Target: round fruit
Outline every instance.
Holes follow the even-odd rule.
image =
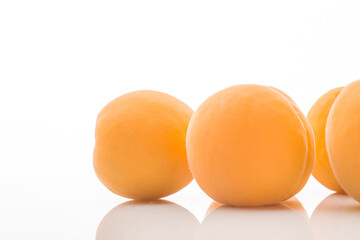
[[[312,107],[309,112],[307,117],[313,129],[315,137],[316,153],[316,160],[314,170],[312,174],[319,182],[329,189],[339,192],[343,191],[341,187],[335,177],[329,161],[328,155],[326,147],[325,136],[325,130],[329,113],[332,106],[335,100],[343,88],[341,87],[329,91],[319,98]]]
[[[136,91],[121,96],[109,103],[98,115],[95,134],[96,141],[94,151],[94,167],[97,175],[101,181],[108,189],[117,194],[131,199],[154,199],[164,197],[174,193],[186,186],[193,179],[188,164],[186,153],[186,132],[192,111],[186,104],[171,96],[163,93],[152,91]]]
[[[358,201],[360,201],[360,81],[355,81],[344,88],[338,96],[333,105],[330,111],[326,128],[326,144],[332,168],[336,178],[344,191]]]
[[[312,133],[310,128],[306,126],[306,119],[300,115],[296,105],[292,103],[287,96],[272,88],[258,85],[239,85],[220,91],[207,99],[194,114],[190,122],[187,137],[187,149],[190,168],[200,187],[212,198],[216,201],[224,204],[240,206],[255,206],[272,204],[287,200],[299,191],[306,182],[311,172],[314,158],[313,153]]]

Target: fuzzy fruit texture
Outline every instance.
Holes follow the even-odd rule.
[[[360,202],[360,80],[350,84],[343,89],[336,99],[330,111],[326,128],[326,146],[334,175],[345,192],[356,200]]]
[[[171,96],[163,93],[152,91],[136,91],[121,96],[106,105],[98,115],[95,134],[95,144],[93,162],[97,176],[106,187],[113,192],[124,197],[141,200],[161,198],[177,192],[191,182],[192,177],[188,164],[186,152],[186,134],[189,121],[193,112],[186,104]]]
[[[257,206],[273,204],[289,199],[299,191],[305,184],[312,170],[314,163],[314,146],[313,133],[306,120],[289,97],[276,89],[258,85],[238,85],[223,90],[209,97],[194,114],[190,122],[187,135],[187,149],[190,168],[200,187],[214,200],[223,204],[239,206]]]
[[[315,137],[316,153],[316,161],[314,170],[312,174],[320,183],[329,189],[335,191],[339,192],[343,192],[343,190],[335,177],[332,169],[330,163],[326,147],[325,135],[325,131],[327,123],[328,116],[332,106],[335,100],[340,93],[343,88],[341,87],[330,90],[326,93],[317,100],[310,110],[307,117],[313,129]]]

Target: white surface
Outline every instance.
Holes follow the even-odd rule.
[[[94,142],[94,127],[96,115],[107,102],[124,93],[140,89],[151,89],[166,92],[182,100],[195,109],[212,93],[234,84],[255,83],[274,86],[288,93],[305,113],[317,98],[331,88],[345,85],[352,81],[360,78],[360,60],[359,1],[312,0],[296,1],[278,0],[238,1],[171,1],[167,0],[95,1],[66,0],[62,1],[39,1],[1,0],[0,5],[0,172],[0,239],[94,239],[96,230],[102,218],[114,207],[125,200],[110,193],[96,178],[92,168],[92,150]],[[201,222],[211,201],[193,182],[187,188],[167,198],[188,210]],[[298,197],[309,214],[330,193],[312,178]],[[359,221],[350,221],[345,227],[356,231]],[[202,225],[201,231],[214,230]],[[226,224],[228,231],[234,230],[233,226]],[[264,227],[259,222],[258,232]],[[238,215],[236,210],[231,216]]]

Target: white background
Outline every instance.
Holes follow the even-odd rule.
[[[104,215],[118,204],[127,200],[111,193],[97,180],[92,167],[92,151],[94,143],[94,127],[97,114],[105,104],[120,95],[134,90],[149,89],[166,92],[182,100],[195,110],[208,96],[224,88],[238,84],[254,83],[274,86],[288,93],[306,114],[317,98],[332,88],[345,85],[360,78],[360,2],[356,0],[308,0],[298,1],[280,0],[230,1],[170,0],[86,1],[74,0],[52,1],[0,0],[0,193],[0,239],[94,239],[97,227]],[[167,198],[187,209],[201,222],[211,201],[193,182],[187,188]],[[310,215],[320,201],[330,193],[312,178],[298,197]]]

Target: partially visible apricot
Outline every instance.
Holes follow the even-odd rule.
[[[350,84],[343,89],[336,99],[330,111],[326,128],[326,144],[332,168],[336,178],[344,191],[356,200],[360,202],[360,80]]]
[[[316,155],[316,160],[315,167],[313,172],[313,176],[323,185],[329,189],[334,191],[341,192],[343,191],[341,187],[335,177],[332,169],[330,163],[326,147],[325,136],[325,130],[329,113],[332,106],[335,100],[343,88],[341,87],[330,90],[326,93],[317,100],[310,110],[307,117],[313,129],[315,135]]]
[[[200,187],[214,200],[223,204],[239,206],[256,206],[274,204],[289,199],[300,190],[307,180],[312,168],[313,154],[308,153],[314,146],[308,147],[311,142],[312,133],[310,128],[306,127],[306,119],[301,117],[293,103],[283,94],[273,88],[257,85],[238,85],[223,90],[209,97],[194,114],[190,122],[187,137],[187,149],[190,168]]]
[[[185,140],[188,124],[193,111],[186,104],[171,96],[163,93],[152,91],[136,91],[121,96],[106,105],[99,114],[96,122],[94,157],[93,161],[96,174],[104,185],[113,192],[124,197],[135,199],[155,199],[167,196],[178,191],[187,185],[193,179],[187,161]]]

